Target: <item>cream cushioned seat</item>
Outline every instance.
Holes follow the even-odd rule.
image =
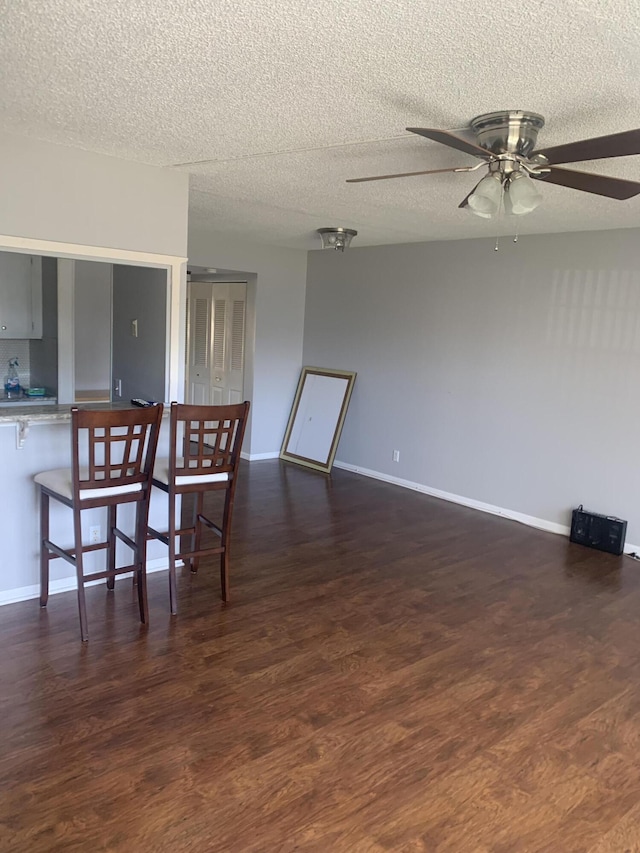
[[[72,501],[72,468],[59,468],[37,474],[34,478],[36,483],[61,496]],[[142,483],[134,483],[130,485],[115,486],[111,488],[81,489],[80,493],[81,499],[89,499],[113,496],[141,491]],[[88,469],[80,469],[80,480],[88,478]]]
[[[176,486],[187,485],[192,485],[200,483],[228,481],[229,477],[228,471],[208,474],[182,475],[176,474]],[[156,460],[154,468],[153,478],[159,482],[169,485],[169,458],[161,458]],[[184,458],[179,457],[176,459],[177,471],[184,466]],[[182,470],[189,470],[187,467]]]

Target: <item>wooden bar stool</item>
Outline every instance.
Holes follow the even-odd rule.
[[[170,458],[156,460],[152,484],[169,494],[168,518],[169,528],[166,534],[149,528],[149,535],[160,540],[169,548],[169,578],[171,614],[177,613],[176,588],[176,560],[189,561],[192,573],[197,571],[200,557],[220,554],[221,596],[225,602],[229,597],[229,570],[231,522],[240,455],[250,403],[222,406],[183,405],[173,402],[170,413]],[[193,523],[191,527],[178,530],[176,522],[176,496],[194,493]],[[225,491],[221,524],[217,525],[203,515],[204,497],[208,491]],[[219,536],[221,541],[219,547],[201,548],[202,524]],[[176,536],[182,537],[191,534],[191,549],[180,553],[176,552]]]
[[[146,592],[146,535],[153,468],[163,406],[109,411],[71,408],[72,467],[38,473],[34,478],[39,487],[40,499],[41,548],[40,553],[41,579],[40,606],[45,607],[48,600],[50,559],[63,558],[76,568],[77,589],[82,641],[88,640],[87,621],[84,586],[88,581],[106,578],[109,590],[114,588],[116,575],[133,571],[137,582],[140,618],[143,623],[148,623],[148,608]],[[73,510],[74,549],[65,549],[49,540],[49,503],[51,497]],[[82,544],[81,511],[97,507],[108,507],[108,536],[105,542],[88,545]],[[117,528],[117,508],[121,503],[136,503],[136,527],[133,539]],[[107,549],[107,570],[84,575],[83,556],[86,552]],[[116,569],[116,538],[125,543],[133,552],[133,563]],[[86,453],[87,465],[82,464]]]

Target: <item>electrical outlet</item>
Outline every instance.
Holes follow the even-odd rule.
[[[100,525],[90,526],[89,532],[90,544],[96,544],[100,543],[101,539],[100,534]]]
[[[392,459],[393,462],[399,462],[400,455],[400,451],[398,450],[393,450]]]

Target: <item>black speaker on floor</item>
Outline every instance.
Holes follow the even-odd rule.
[[[570,541],[617,555],[622,555],[626,536],[627,521],[614,517],[601,515],[587,511],[580,505],[577,509],[573,510],[570,537]]]

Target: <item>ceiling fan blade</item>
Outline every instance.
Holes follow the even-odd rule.
[[[471,171],[474,167],[458,167],[454,168],[440,169],[393,174],[353,179],[347,179],[346,183],[353,183],[373,181],[424,175],[442,173]]]
[[[491,152],[448,131],[428,128],[405,128],[411,132],[477,157],[490,161],[495,159],[495,155]]]
[[[628,199],[640,193],[640,182],[631,181],[623,179],[562,168],[551,167],[548,173],[541,174],[538,179],[551,183],[620,200]]]
[[[468,201],[470,197],[473,193],[475,191],[476,187],[474,187],[467,195],[458,206],[459,209],[464,209],[468,207]]]
[[[577,162],[595,159],[601,159],[640,154],[640,128],[615,134],[573,142],[540,150],[533,153],[543,155],[551,165]]]

